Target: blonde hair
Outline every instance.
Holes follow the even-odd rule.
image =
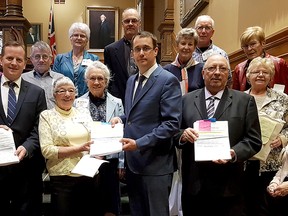
[[[273,60],[272,60],[269,58],[256,57],[251,61],[247,70],[246,76],[248,80],[250,77],[250,72],[254,70],[256,68],[260,66],[261,66],[268,70],[270,74],[271,79],[274,77],[275,73],[275,68]]]
[[[262,28],[258,26],[251,26],[253,27],[249,27],[241,34],[240,39],[241,46],[246,45],[251,41],[251,39],[255,38],[256,39],[261,43],[261,42],[265,42],[265,34]]]

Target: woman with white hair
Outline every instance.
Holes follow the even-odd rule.
[[[84,79],[84,73],[86,68],[91,61],[99,60],[99,57],[93,54],[87,52],[85,49],[90,37],[90,30],[88,26],[84,23],[77,22],[72,24],[69,30],[69,37],[72,47],[72,51],[62,54],[57,55],[53,66],[53,70],[62,74],[70,78],[73,82],[76,88],[76,97],[80,97],[88,91],[88,89]]]
[[[75,104],[76,108],[88,108],[91,116],[94,121],[108,122],[114,117],[120,116],[124,114],[124,109],[122,104],[122,100],[111,95],[107,90],[111,78],[109,68],[100,61],[93,61],[87,68],[85,72],[85,78],[89,91],[79,98],[76,99]],[[103,209],[103,213],[112,213],[115,215],[119,215],[120,200],[119,187],[119,178],[123,178],[124,172],[124,156],[123,152],[119,152],[121,153],[117,153],[105,156],[105,159],[109,161],[109,164],[102,165],[99,170],[99,174],[100,196],[103,199],[99,200],[99,205]]]

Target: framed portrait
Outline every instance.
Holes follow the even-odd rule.
[[[91,31],[89,43],[89,50],[91,51],[100,52],[104,52],[104,47],[109,44],[119,39],[119,8],[115,7],[108,7],[88,6],[86,12],[86,23],[89,27]]]
[[[209,0],[180,0],[180,24],[182,28],[183,28],[187,27],[192,20],[197,17],[200,12],[209,4]]]
[[[26,44],[28,45],[32,45],[36,42],[42,40],[42,24],[40,23],[31,23],[31,27],[28,32],[26,38]]]

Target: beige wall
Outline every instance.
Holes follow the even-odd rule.
[[[128,7],[135,7],[136,0],[128,0],[124,1],[120,0],[119,1],[111,0],[66,0],[66,4],[55,4],[54,8],[55,30],[56,34],[57,52],[60,53],[70,51],[71,48],[70,43],[68,36],[68,30],[72,23],[77,22],[86,22],[86,6],[108,6],[119,7],[120,10],[119,15],[119,20],[124,9]],[[23,10],[23,14],[25,18],[27,18],[30,23],[42,23],[42,36],[44,41],[48,42],[48,26],[49,22],[50,2],[49,0],[22,0]],[[119,26],[119,30],[121,31],[121,26]],[[119,22],[120,25],[120,19]]]
[[[266,1],[258,0],[210,0],[209,5],[199,14],[207,14],[213,17],[215,21],[215,33],[212,39],[215,44],[223,48],[228,54],[240,49],[240,45],[239,38],[241,34],[247,27],[257,25],[261,26],[264,30],[267,37],[268,36],[288,26],[288,15],[287,11],[288,5],[288,0],[278,0],[276,5],[275,0],[264,0]],[[180,23],[177,18],[180,16],[179,9],[180,9],[179,0],[174,0],[175,18],[175,34],[181,29]],[[193,28],[195,20],[193,20],[190,25]]]

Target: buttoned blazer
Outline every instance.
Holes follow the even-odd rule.
[[[125,98],[125,115],[120,117],[125,124],[124,137],[136,140],[138,149],[134,151],[126,151],[126,161],[129,168],[134,173],[146,175],[161,175],[171,173],[176,169],[175,158],[175,150],[172,137],[179,132],[181,113],[181,93],[179,81],[174,75],[160,67],[159,65],[146,82],[137,98],[135,98],[133,102],[133,97],[135,82],[139,75],[133,75],[128,79]]]
[[[63,75],[69,77],[73,82],[74,80],[74,72],[72,58],[73,54],[71,50],[70,52],[59,54],[56,57],[53,66],[53,71],[63,74]],[[84,76],[87,65],[80,64],[78,72],[78,97],[82,96],[84,94],[88,91],[87,84],[86,84]],[[99,60],[99,57],[84,50],[83,59],[90,59],[93,61]]]
[[[125,102],[124,98],[125,98],[126,83],[129,77],[129,75],[127,69],[127,61],[125,58],[125,45],[124,38],[121,39],[105,47],[104,52],[104,64],[109,68],[111,72],[112,80],[110,83],[109,88],[109,92],[116,97],[121,98],[123,103]]]
[[[31,165],[31,169],[37,169],[42,172],[44,168],[45,163],[41,153],[40,148],[38,133],[38,129],[39,117],[40,113],[47,108],[44,90],[41,88],[22,79],[21,84],[20,91],[16,107],[15,117],[9,127],[12,129],[16,148],[23,144],[28,154],[26,158],[24,158],[23,163],[28,163]],[[2,94],[0,89],[0,124],[4,125],[8,125],[7,119],[4,110],[1,98],[2,98]]]
[[[183,145],[182,156],[182,167],[183,191],[194,195],[200,192],[208,195],[219,196],[229,196],[241,193],[242,176],[244,169],[244,161],[250,158],[260,150],[262,145],[260,127],[256,105],[254,97],[239,91],[231,90],[226,88],[215,112],[214,117],[219,121],[228,121],[230,146],[236,152],[236,161],[221,165],[210,162],[195,162],[194,151],[194,144],[189,142]],[[198,120],[207,119],[207,115],[204,88],[189,93],[183,96],[182,124],[180,128],[184,129],[188,127],[193,128],[193,123]]]

